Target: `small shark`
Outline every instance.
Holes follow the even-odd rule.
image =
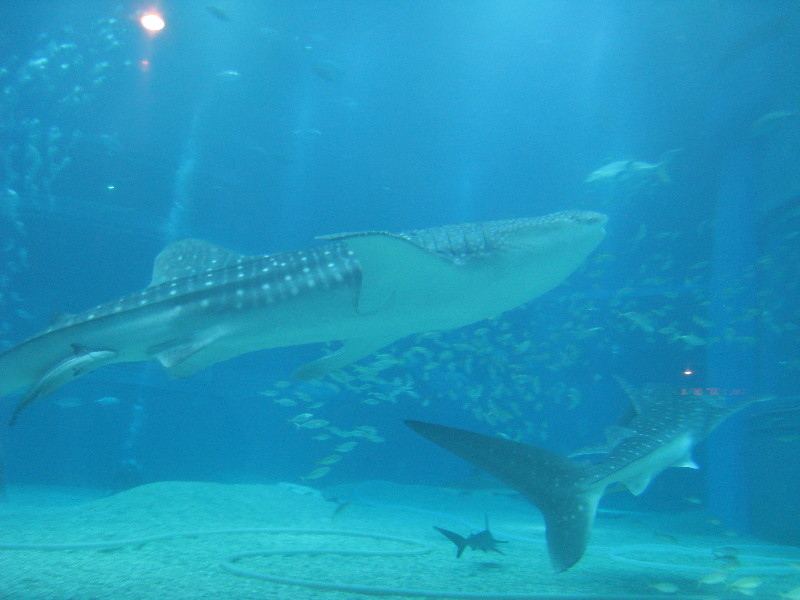
[[[348,233],[322,237],[329,243],[312,249],[259,256],[245,256],[200,240],[183,240],[169,245],[156,257],[151,284],[145,289],[78,314],[60,316],[50,328],[0,355],[0,397],[25,387],[29,390],[10,418],[12,424],[26,406],[77,377],[112,363],[158,360],[171,376],[185,377],[211,365],[255,350],[342,339],[343,348],[297,369],[294,377],[310,380],[347,365],[400,338],[414,333],[455,328],[498,315],[554,288],[573,272],[604,238],[607,218],[598,212],[571,211],[530,218],[446,226],[394,234],[386,232]]]
[[[657,388],[652,394],[640,396],[634,407],[636,414],[624,427],[616,426],[609,433],[609,451],[601,461],[594,464],[579,463],[538,447],[454,428],[418,421],[406,421],[407,425],[424,437],[491,474],[520,493],[541,511],[545,521],[547,542],[551,563],[556,572],[567,570],[579,561],[586,548],[599,501],[608,487],[617,484],[625,485],[635,496],[641,494],[653,478],[669,467],[698,467],[691,458],[691,449],[726,418],[756,400],[749,400],[732,407],[722,406],[713,399],[720,397],[685,395],[666,388]]]
[[[468,547],[474,550],[480,550],[484,552],[493,551],[504,554],[497,546],[497,544],[508,542],[495,539],[489,529],[488,520],[488,515],[485,515],[485,529],[477,534],[470,534],[467,538],[448,530],[434,526],[434,528],[450,540],[456,545],[457,549],[456,557],[460,558],[464,550]]]

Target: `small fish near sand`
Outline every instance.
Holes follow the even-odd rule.
[[[664,594],[674,594],[679,593],[680,589],[675,583],[669,582],[659,582],[650,585],[649,587],[658,591]]]
[[[484,552],[493,551],[500,554],[504,554],[496,545],[508,542],[495,539],[489,529],[488,516],[485,516],[485,529],[481,532],[464,537],[451,531],[435,526],[433,527],[455,544],[457,549],[456,558],[460,558],[466,548],[468,547],[474,550],[480,550]]]
[[[753,576],[747,576],[736,580],[728,585],[729,588],[747,596],[753,596],[758,588],[763,584],[763,580],[761,577]]]
[[[727,573],[722,570],[714,570],[709,572],[702,577],[698,581],[698,586],[702,585],[706,585],[710,586],[719,584],[724,583],[727,577]]]
[[[313,470],[305,476],[299,477],[304,480],[311,480],[318,479],[326,475],[330,472],[331,468],[328,466],[322,466]]]

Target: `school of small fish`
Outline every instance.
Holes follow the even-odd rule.
[[[608,293],[604,280],[623,258],[609,252],[592,255],[583,268],[553,293],[525,307],[458,330],[421,334],[401,340],[345,369],[313,382],[280,381],[260,393],[288,413],[286,420],[311,439],[330,444],[329,452],[315,460],[308,476],[325,477],[340,460],[327,463],[326,456],[342,455],[342,438],[354,437],[378,443],[384,438],[368,425],[350,430],[338,426],[325,412],[330,399],[344,395],[368,408],[405,403],[456,406],[508,439],[546,441],[550,435],[548,416],[553,410],[575,414],[593,394],[594,387],[608,378],[608,373],[596,370],[598,355],[609,367],[631,355],[660,352],[682,372],[688,389],[694,381],[691,365],[702,364],[708,348],[721,343],[747,348],[756,342],[751,333],[754,326],[769,327],[774,335],[799,341],[797,346],[783,345],[790,354],[781,361],[786,371],[800,371],[800,333],[789,305],[779,296],[760,297],[759,306],[744,308],[733,326],[719,331],[705,313],[697,310],[708,306],[711,262],[679,258],[670,250],[675,244],[691,246],[710,236],[711,222],[699,221],[683,232],[655,231],[641,224],[636,231],[629,249],[638,256],[637,266],[622,286]],[[772,254],[763,256],[736,281],[724,282],[731,294],[759,278],[777,277],[772,265],[786,263],[799,252],[785,244],[776,244]],[[800,296],[800,278],[781,284]],[[712,390],[708,393],[737,394],[745,390]]]

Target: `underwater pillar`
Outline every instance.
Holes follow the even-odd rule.
[[[5,485],[4,470],[4,456],[2,447],[0,444],[0,502],[7,502],[7,497]]]
[[[729,403],[739,402],[756,393],[757,370],[756,319],[743,319],[748,310],[757,306],[754,272],[758,252],[754,184],[754,154],[746,143],[730,150],[723,160],[716,196],[716,220],[713,229],[712,271],[710,286],[710,315],[713,325],[712,336],[715,340],[707,350],[707,387],[732,396],[727,399]],[[711,513],[721,519],[728,528],[748,530],[749,518],[745,452],[747,431],[745,418],[738,412],[721,425],[709,438],[707,449],[707,505]]]

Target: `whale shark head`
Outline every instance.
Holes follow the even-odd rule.
[[[389,235],[409,242],[424,250],[458,261],[478,258],[494,252],[507,253],[528,253],[533,252],[581,255],[581,260],[598,245],[605,235],[605,226],[608,220],[607,215],[589,211],[562,211],[538,217],[451,225],[420,230],[415,230]]]

